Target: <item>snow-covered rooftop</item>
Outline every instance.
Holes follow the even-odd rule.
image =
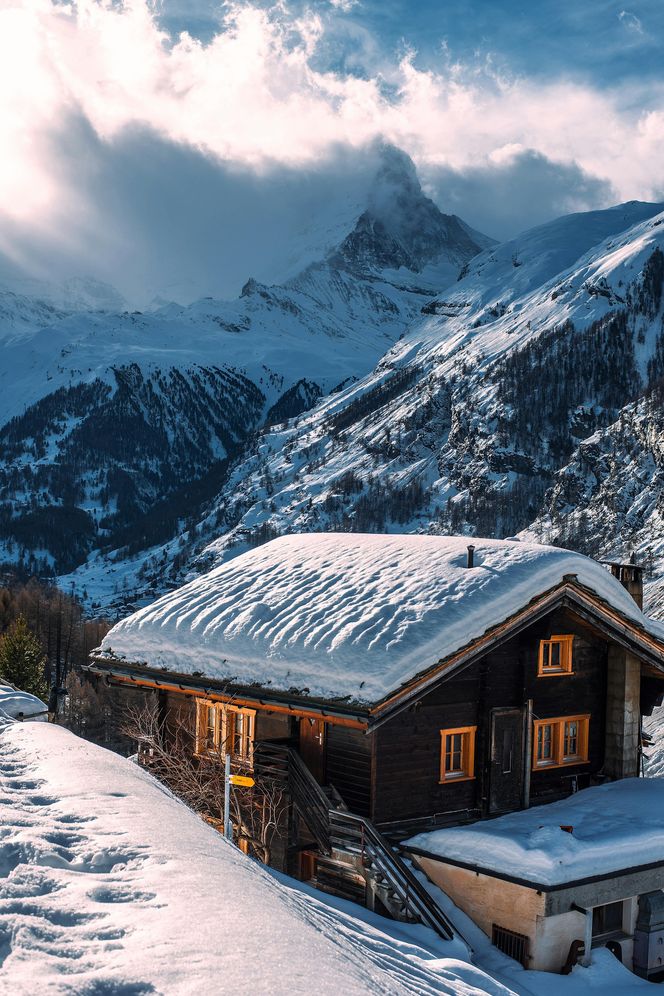
[[[270,686],[279,689],[297,688],[323,698],[346,697],[359,702],[376,702],[417,673],[458,650],[560,582],[565,574],[576,574],[579,581],[628,618],[652,628],[631,597],[603,566],[583,556],[556,548],[513,541],[473,539],[475,567],[466,568],[468,538],[409,535],[333,534],[298,534],[281,538],[240,556],[131,615],[114,626],[102,642],[102,653],[183,673],[202,672],[209,678]]]
[[[434,855],[547,886],[557,885],[597,875],[608,875],[632,867],[664,861],[664,778],[632,778],[609,783],[581,791],[564,800],[464,827],[438,830],[414,836],[406,845]],[[573,826],[572,833],[562,830],[561,826]]]
[[[48,708],[44,702],[32,694],[16,689],[10,685],[0,684],[0,720],[7,717],[22,720],[46,721]]]

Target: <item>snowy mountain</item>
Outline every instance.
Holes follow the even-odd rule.
[[[661,434],[657,388],[664,372],[663,284],[664,280],[664,205],[632,202],[609,210],[565,217],[474,257],[461,278],[423,306],[421,315],[367,376],[322,399],[315,408],[258,436],[248,454],[235,463],[221,491],[186,541],[179,539],[123,565],[93,562],[76,574],[76,580],[103,592],[116,569],[140,595],[150,585],[159,590],[159,565],[179,559],[181,581],[191,566],[201,571],[264,539],[292,531],[317,530],[464,532],[504,537],[525,530],[525,536],[575,545],[589,553],[627,556],[636,546],[642,555],[658,531]],[[574,513],[588,507],[582,535],[572,534]],[[650,558],[661,556],[661,542]]]
[[[409,158],[387,147],[366,206],[350,233],[321,260],[277,287],[248,280],[236,301],[199,300],[188,306],[166,304],[147,313],[108,310],[113,290],[89,281],[70,281],[58,305],[10,291],[0,293],[0,559],[36,572],[72,570],[94,549],[122,547],[132,553],[181,532],[182,519],[222,487],[229,459],[242,455],[247,440],[261,427],[297,416],[331,392],[366,375],[440,290],[491,240],[472,231],[456,217],[445,215],[423,194]]]

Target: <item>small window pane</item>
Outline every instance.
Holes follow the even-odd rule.
[[[457,773],[463,771],[462,760],[462,734],[457,733],[455,734],[446,735],[445,766],[446,773]]]
[[[579,725],[577,721],[565,722],[564,745],[564,757],[575,757],[579,754],[578,747],[578,727]]]
[[[214,750],[215,746],[215,737],[216,725],[215,721],[216,717],[216,711],[214,707],[211,706],[207,708],[207,719],[205,735],[205,746],[206,750]]]
[[[622,930],[623,922],[623,901],[616,902],[593,908],[593,923],[592,930],[593,936],[597,936]]]
[[[544,761],[551,760],[553,752],[553,741],[552,734],[553,728],[551,724],[547,724],[538,726],[538,732],[537,755],[538,761]]]

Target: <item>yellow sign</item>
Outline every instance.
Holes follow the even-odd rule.
[[[255,783],[253,778],[246,776],[231,774],[229,779],[231,784],[235,786],[250,787],[254,786]]]

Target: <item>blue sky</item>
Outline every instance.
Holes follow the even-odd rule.
[[[661,84],[664,62],[664,4],[659,0],[640,0],[627,4],[594,0],[538,0],[533,3],[475,0],[359,0],[345,8],[324,0],[290,3],[291,10],[313,9],[325,19],[329,33],[326,51],[328,65],[360,72],[356,60],[374,47],[384,57],[406,45],[416,48],[421,67],[440,66],[443,45],[454,58],[468,63],[481,62],[488,57],[503,71],[533,77],[558,77],[562,75],[591,81],[599,86],[613,87],[621,83],[636,83],[640,87],[653,80]],[[185,30],[208,41],[221,26],[223,5],[209,0],[163,0],[159,6],[161,23],[172,33]],[[262,5],[266,10],[276,5],[265,1]]]

